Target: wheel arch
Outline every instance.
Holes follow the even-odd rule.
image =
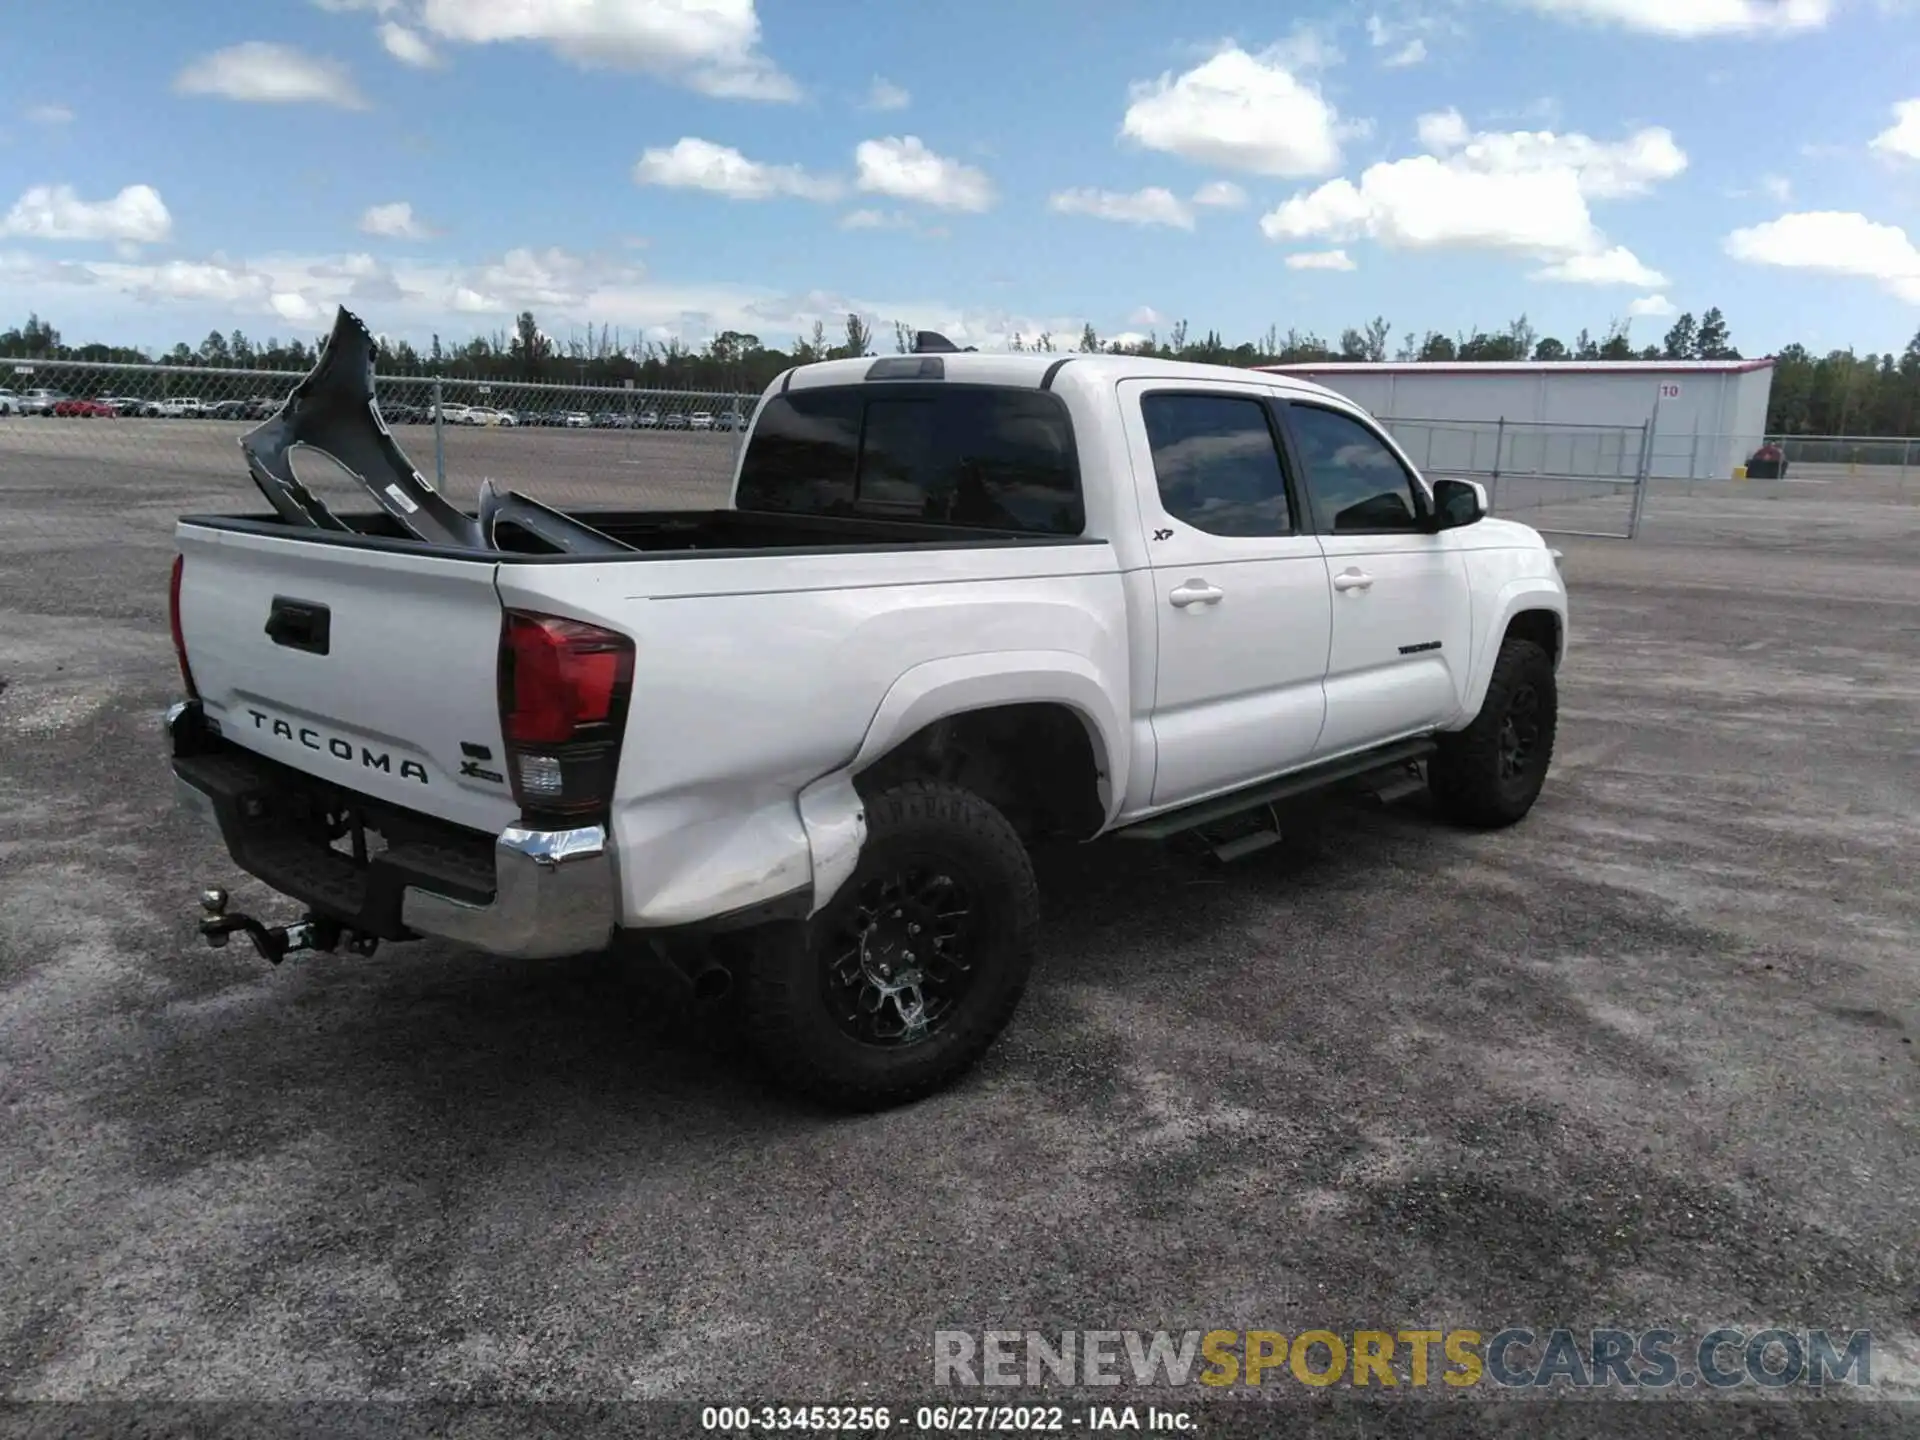
[[[968,785],[1033,829],[1090,838],[1105,828],[1124,801],[1131,757],[1124,728],[1110,695],[1125,692],[1124,682],[1109,681],[1086,657],[1063,651],[985,652],[925,662],[898,676],[877,708],[856,752],[846,765],[808,786],[800,795],[800,811],[814,857],[814,910],[823,907],[852,873],[865,833],[862,795],[897,778],[940,778]]]
[[[1456,728],[1469,724],[1483,705],[1500,650],[1510,635],[1532,640],[1546,649],[1557,671],[1566,648],[1566,605],[1564,589],[1544,579],[1522,579],[1510,583],[1501,590],[1490,610],[1488,622],[1475,649],[1475,662]]]

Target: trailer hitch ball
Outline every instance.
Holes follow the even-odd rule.
[[[226,891],[218,887],[208,887],[201,892],[200,903],[206,922],[218,921],[224,917],[229,898]],[[211,948],[226,948],[230,932],[225,928],[215,929],[211,925],[203,923],[202,934]]]

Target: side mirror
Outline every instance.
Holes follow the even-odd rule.
[[[1434,531],[1463,527],[1477,522],[1488,514],[1488,499],[1486,489],[1478,482],[1453,479],[1437,479],[1433,483],[1434,512],[1429,521],[1429,528]]]

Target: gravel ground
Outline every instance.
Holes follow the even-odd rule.
[[[156,718],[177,688],[163,610],[171,518],[185,509],[259,510],[222,426],[101,421],[97,439],[38,420],[0,428],[0,1290],[0,1398],[87,1401],[1004,1399],[1007,1392],[932,1390],[935,1330],[1568,1328],[1873,1330],[1873,1403],[1748,1404],[1765,1393],[1606,1408],[1500,1404],[1487,1388],[1351,1416],[1350,1433],[1570,1435],[1632,1433],[1913,1434],[1920,1388],[1920,1001],[1916,1000],[1920,510],[1865,480],[1656,493],[1641,543],[1563,540],[1576,614],[1560,752],[1544,798],[1525,825],[1488,837],[1444,829],[1421,805],[1305,814],[1290,843],[1223,870],[1151,846],[1111,843],[1042,857],[1047,923],[1037,980],[1006,1039],[956,1091],[878,1118],[824,1116],[764,1091],[715,1025],[690,1024],[646,972],[604,960],[508,963],[428,943],[268,969],[244,947],[210,952],[192,934],[193,893],[232,875],[214,842],[172,811]],[[661,505],[725,495],[727,437],[462,435],[451,472],[578,489],[619,465],[618,488]],[[1293,1417],[1307,1388],[1287,1379],[1256,1391],[1087,1390],[1062,1399],[1200,1409],[1212,1434]],[[697,1413],[630,1409],[611,1416],[698,1429]],[[376,1432],[411,1412],[359,1410],[335,1418]],[[165,445],[127,439],[138,424],[171,426]],[[15,1426],[58,1424],[34,1407],[7,1413]]]

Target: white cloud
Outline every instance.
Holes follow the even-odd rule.
[[[281,318],[294,323],[312,323],[320,317],[321,308],[301,294],[291,292],[279,292],[270,294],[268,303],[273,312]]]
[[[1570,19],[1612,25],[1633,31],[1675,39],[1799,33],[1823,28],[1834,12],[1834,0],[1520,0],[1535,11]]]
[[[721,98],[785,102],[800,99],[799,86],[760,52],[761,28],[754,0],[418,0],[417,26],[445,42],[470,44],[539,43],[581,67],[634,69]]]
[[[516,247],[497,260],[473,269],[463,279],[463,286],[497,299],[509,309],[543,308],[571,310],[585,306],[593,297],[639,281],[645,268],[632,264],[615,265],[597,257],[576,254],[556,246],[540,250]]]
[[[1646,127],[1615,143],[1601,142],[1579,133],[1557,134],[1551,131],[1471,132],[1456,110],[1420,116],[1418,126],[1422,144],[1465,168],[1490,173],[1518,173],[1527,171],[1570,170],[1578,177],[1582,193],[1591,198],[1617,198],[1646,193],[1656,184],[1679,176],[1689,163],[1668,129]]]
[[[1765,175],[1760,181],[1762,188],[1769,198],[1778,203],[1783,204],[1790,203],[1792,190],[1790,181],[1778,175]]]
[[[1189,206],[1165,188],[1150,187],[1129,193],[1082,188],[1057,192],[1050,197],[1049,208],[1056,213],[1083,215],[1110,221],[1140,225],[1159,225],[1188,230],[1194,229],[1194,216]]]
[[[991,182],[981,170],[931,152],[917,136],[907,136],[862,141],[855,150],[858,189],[949,209],[978,212],[991,208],[995,198]]]
[[[1314,252],[1301,252],[1288,255],[1283,262],[1287,268],[1297,270],[1332,271],[1348,272],[1356,270],[1357,266],[1344,249],[1336,249]]]
[[[1886,155],[1920,161],[1920,98],[1897,102],[1893,107],[1894,123],[1870,142],[1870,148]]]
[[[1175,154],[1192,161],[1255,174],[1301,177],[1330,173],[1340,165],[1340,120],[1334,107],[1313,84],[1298,77],[1273,51],[1254,56],[1232,46],[1184,73],[1134,85],[1121,134],[1150,149]]]
[[[1655,294],[1637,298],[1628,305],[1628,316],[1635,318],[1666,318],[1677,314],[1677,307],[1663,294]]]
[[[1457,109],[1450,108],[1446,111],[1421,114],[1417,119],[1416,132],[1421,144],[1431,152],[1444,152],[1458,149],[1468,144],[1472,137],[1472,132],[1465,119]]]
[[[636,164],[632,175],[637,184],[703,190],[738,200],[759,200],[785,196],[821,201],[837,198],[845,188],[838,179],[811,174],[799,166],[766,164],[747,159],[740,151],[699,138],[683,137],[670,147],[647,149]]]
[[[1248,201],[1247,192],[1240,186],[1232,182],[1223,180],[1210,182],[1201,186],[1192,197],[1191,203],[1198,206],[1227,209],[1242,208]]]
[[[910,104],[911,96],[907,90],[879,76],[874,76],[866,102],[869,109],[885,111],[904,109]]]
[[[1379,56],[1379,64],[1386,69],[1410,68],[1424,63],[1433,56],[1429,40],[1444,34],[1451,37],[1464,36],[1465,29],[1460,20],[1445,7],[1433,4],[1431,0],[1410,0],[1400,7],[1401,13],[1390,18],[1377,13],[1370,15],[1366,23],[1368,42]]]
[[[1430,57],[1424,38],[1417,33],[1410,33],[1419,26],[1390,22],[1376,14],[1369,17],[1366,26],[1370,45],[1376,50],[1384,50],[1388,52],[1379,62],[1386,68],[1406,68],[1420,64]]]
[[[361,215],[358,228],[364,233],[394,239],[416,240],[429,238],[435,232],[415,215],[410,202],[400,201],[371,206]]]
[[[1856,212],[1817,211],[1792,213],[1768,222],[1735,230],[1723,242],[1728,256],[1750,263],[1876,280],[1898,298],[1920,306],[1920,248],[1899,226],[1874,222]]]
[[[1688,160],[1665,130],[1647,129],[1611,145],[1581,135],[1534,131],[1473,134],[1457,110],[1421,115],[1417,130],[1431,153],[1369,166],[1356,182],[1342,177],[1290,198],[1261,219],[1263,234],[1276,241],[1318,240],[1339,243],[1365,238],[1404,249],[1472,248],[1506,252],[1543,262],[1535,278],[1590,284],[1629,284],[1650,290],[1666,282],[1623,247],[1609,244],[1593,220],[1587,201],[1641,194],[1684,170]]]
[[[44,126],[57,126],[71,123],[75,117],[75,113],[70,107],[59,104],[43,104],[29,107],[25,113],[25,118],[31,123]]]
[[[1103,346],[1123,350],[1147,341],[1150,337],[1146,334],[1136,331],[1124,331],[1117,334],[1101,337]]]
[[[199,302],[227,314],[242,311],[256,312],[266,305],[275,289],[268,274],[217,258],[205,261],[173,260],[150,265],[104,262],[90,267],[99,279],[143,301]]]
[[[439,57],[432,47],[418,32],[396,22],[388,21],[380,25],[377,32],[383,47],[391,57],[414,68],[430,68],[439,64]]]
[[[1568,283],[1596,285],[1615,285],[1648,288],[1663,286],[1669,282],[1665,276],[1647,266],[1626,247],[1613,246],[1600,250],[1574,254],[1534,272],[1533,278]]]
[[[839,220],[840,228],[849,230],[872,229],[912,229],[914,224],[912,218],[901,212],[890,212],[870,208],[851,211]]]
[[[791,293],[746,284],[673,282],[653,279],[620,246],[600,256],[550,247],[525,249],[470,264],[409,258],[387,264],[368,255],[207,256],[158,264],[52,261],[40,256],[0,251],[0,303],[47,308],[57,302],[64,330],[109,333],[118,341],[164,346],[211,328],[257,330],[322,324],[344,302],[384,333],[424,346],[433,332],[452,340],[508,325],[519,310],[532,308],[546,332],[561,337],[576,327],[610,325],[631,342],[644,332],[659,340],[675,335],[691,343],[729,328],[759,334],[767,344],[785,347],[817,321],[837,335],[849,311],[866,315],[882,335],[896,319],[987,350],[1003,348],[1012,335],[1052,334],[1063,349],[1076,343],[1086,316],[1021,313],[991,306],[958,305],[926,295],[850,295],[826,291]],[[375,294],[391,296],[365,304],[352,297]]]
[[[1166,318],[1152,306],[1140,306],[1129,315],[1127,323],[1132,326],[1156,327],[1166,323]]]
[[[146,184],[129,185],[108,200],[83,201],[72,186],[33,186],[22,195],[0,223],[0,233],[43,240],[114,241],[134,244],[163,242],[171,232],[172,218],[158,191]]]
[[[330,59],[310,56],[290,46],[254,40],[229,47],[193,61],[176,76],[174,89],[183,94],[216,96],[249,103],[320,103],[348,109],[369,108],[344,66]]]

